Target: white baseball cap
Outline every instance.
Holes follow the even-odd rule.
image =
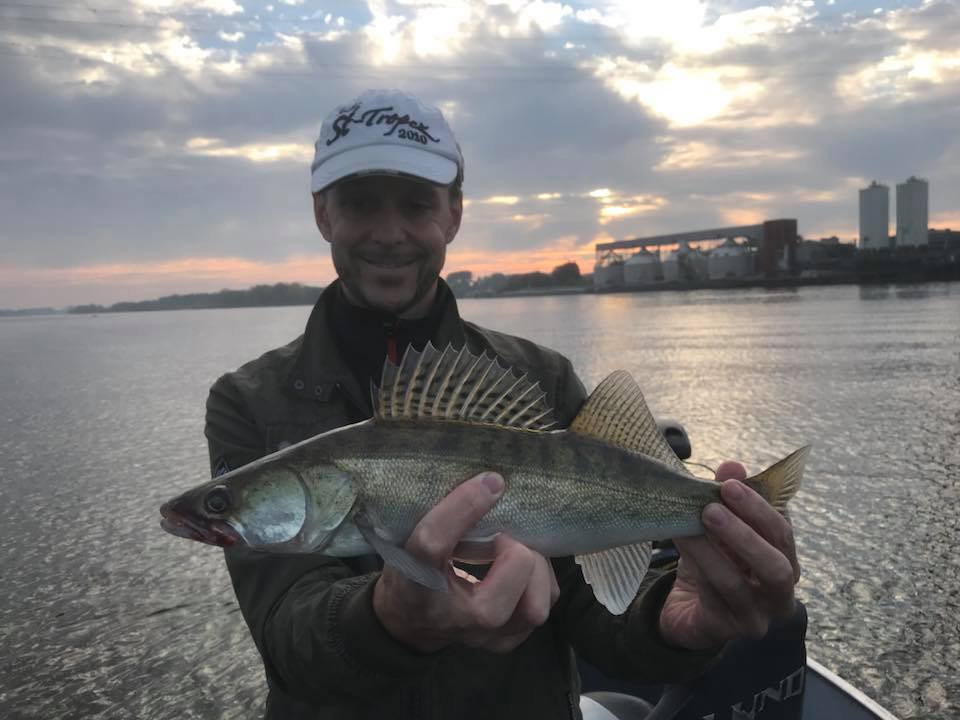
[[[411,175],[437,184],[448,185],[462,175],[463,157],[452,131],[438,108],[423,103],[413,95],[397,90],[367,90],[350,103],[337,108],[324,119],[315,148],[315,155],[311,168],[311,192],[317,192],[348,176],[362,174]]]

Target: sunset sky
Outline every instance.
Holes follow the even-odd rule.
[[[875,178],[891,187],[891,228],[896,184],[915,174],[930,181],[930,225],[960,228],[960,0],[808,0],[767,5],[746,1],[626,0],[600,2],[372,0],[367,2],[290,0],[0,0],[0,308],[106,303],[282,281],[324,285],[334,277],[326,245],[313,224],[309,193],[309,167],[320,122],[329,110],[369,87],[401,87],[444,109],[466,155],[466,215],[444,271],[471,270],[477,275],[549,269],[571,259],[590,272],[595,242],[794,216],[807,238],[835,235],[852,242],[857,232],[857,190]]]

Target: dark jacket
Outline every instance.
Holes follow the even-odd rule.
[[[267,718],[484,718],[579,718],[579,681],[571,648],[605,672],[651,682],[685,678],[700,672],[712,654],[674,650],[663,643],[656,632],[659,610],[672,581],[671,575],[648,583],[628,612],[616,618],[597,602],[571,557],[552,560],[561,592],[548,621],[511,653],[497,654],[458,645],[429,656],[412,651],[392,638],[377,620],[372,607],[372,593],[381,565],[378,556],[343,559],[314,556],[278,555],[235,548],[225,553],[239,604],[262,657],[270,690]],[[277,449],[370,415],[369,390],[343,357],[331,331],[329,313],[337,291],[335,283],[319,298],[303,336],[220,378],[212,387],[207,405],[206,430],[214,475],[235,468]],[[505,365],[528,372],[541,382],[561,424],[569,424],[586,395],[567,358],[526,340],[489,330],[461,320],[451,294],[444,301],[433,324],[432,342],[438,347],[468,345],[473,353],[494,352]]]

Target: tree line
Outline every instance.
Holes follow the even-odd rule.
[[[313,305],[324,288],[296,283],[278,283],[271,285],[259,285],[243,290],[223,289],[214,293],[173,294],[152,300],[119,302],[111,305],[88,304],[71,307],[68,312],[78,314],[195,309],[209,309],[305,305]],[[457,297],[491,296],[514,292],[534,291],[562,287],[578,287],[588,283],[588,279],[582,276],[576,263],[570,262],[555,267],[550,273],[536,272],[507,275],[500,273],[474,279],[471,271],[449,273],[447,280]]]
[[[230,308],[247,307],[313,305],[324,288],[294,283],[278,283],[271,285],[258,285],[245,290],[234,290],[224,289],[214,293],[175,294],[152,300],[132,302],[121,302],[106,306],[94,304],[81,305],[70,308],[68,312],[82,314],[116,312]]]

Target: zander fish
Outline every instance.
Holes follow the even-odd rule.
[[[695,478],[669,448],[631,375],[618,370],[599,383],[567,430],[554,429],[553,413],[539,385],[502,367],[495,359],[449,348],[441,353],[429,344],[422,353],[409,349],[398,367],[387,362],[379,388],[374,388],[374,416],[368,420],[326,432],[224,474],[164,504],[162,527],[173,534],[220,546],[243,545],[277,552],[310,553],[347,557],[375,553],[415,581],[435,589],[446,589],[447,575],[406,553],[403,545],[420,518],[459,483],[485,470],[501,473],[506,487],[496,506],[463,539],[455,555],[475,562],[497,533],[504,533],[547,557],[575,556],[596,596],[612,613],[622,613],[633,599],[651,558],[651,541],[702,534],[701,513],[709,503],[720,501],[718,482]],[[799,487],[809,445],[745,482],[781,512]]]

